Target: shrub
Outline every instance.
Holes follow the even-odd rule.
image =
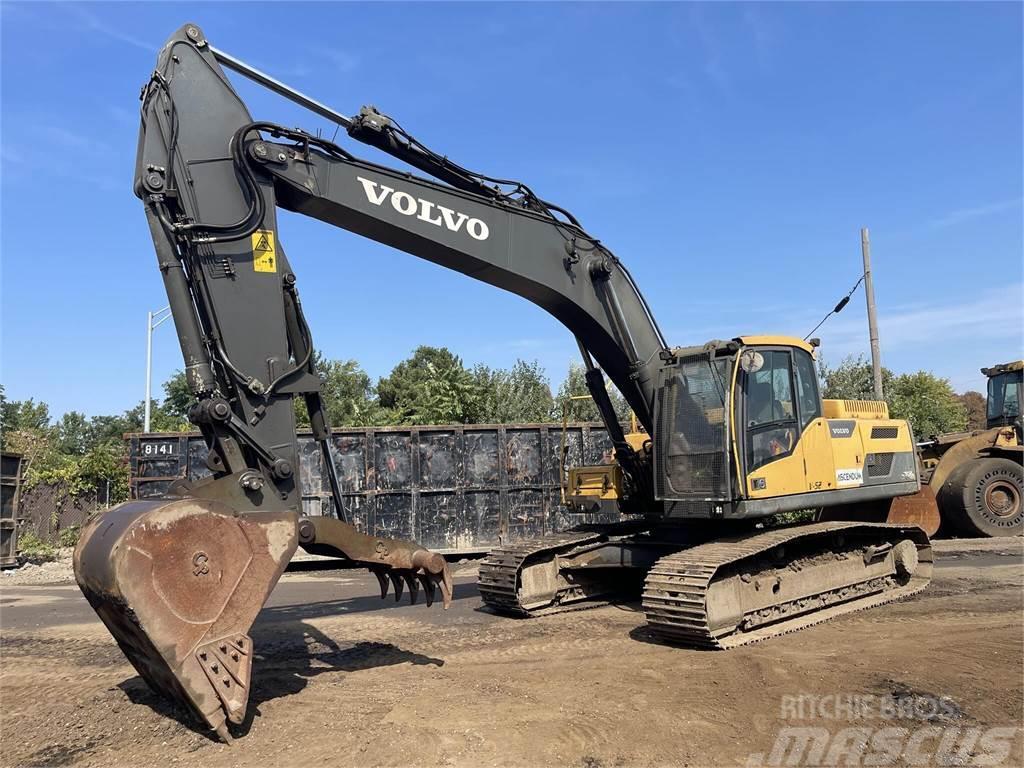
[[[47,562],[56,559],[56,550],[53,545],[40,539],[36,534],[30,531],[24,531],[19,534],[18,543],[18,548],[19,554],[29,561],[35,563]]]
[[[75,547],[79,540],[81,532],[80,526],[76,525],[72,525],[60,531],[58,542],[60,547]]]

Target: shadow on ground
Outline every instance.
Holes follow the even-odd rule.
[[[333,616],[341,617],[352,614],[384,610],[392,610],[397,607],[408,608],[410,604],[409,592],[404,591],[400,600],[396,601],[391,589],[383,600],[379,594],[313,602],[264,607],[257,618],[257,624],[278,623]],[[453,602],[479,599],[479,591],[476,583],[457,583],[454,588]],[[420,591],[415,605],[426,611],[424,593]],[[439,591],[431,609],[442,610]]]
[[[376,642],[361,642],[345,646],[339,644],[316,628],[304,622],[290,622],[284,625],[279,622],[268,626],[255,626],[252,631],[253,645],[256,652],[253,662],[252,684],[246,718],[241,725],[232,727],[233,736],[244,736],[251,728],[255,717],[260,716],[260,704],[302,691],[313,677],[326,673],[341,672],[356,672],[379,667],[403,664],[443,666],[445,660],[404,650],[393,644]],[[195,717],[188,708],[152,691],[141,677],[135,676],[118,685],[133,703],[148,706],[159,713],[217,742],[219,738]]]

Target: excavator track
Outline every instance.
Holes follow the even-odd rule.
[[[549,594],[542,596],[524,594],[522,587],[522,576],[524,567],[543,556],[548,557],[553,561],[558,554],[566,554],[582,546],[600,542],[605,538],[597,533],[568,532],[563,534],[526,540],[513,545],[492,550],[482,562],[479,570],[478,585],[481,598],[486,606],[503,614],[522,617],[543,615],[560,609],[559,599],[563,590],[553,589]]]
[[[882,524],[829,522],[786,528],[732,540],[707,543],[660,558],[646,577],[642,601],[649,628],[660,638],[675,644],[715,649],[727,649],[781,635],[849,613],[906,598],[922,590],[930,581],[933,563],[931,547],[926,534],[919,527]]]

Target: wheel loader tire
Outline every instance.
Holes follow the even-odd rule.
[[[966,533],[981,536],[996,537],[1021,535],[1024,531],[1024,473],[1020,464],[1005,458],[984,458],[972,460],[956,470],[955,475],[947,481],[946,508],[944,512],[948,514],[955,525]]]

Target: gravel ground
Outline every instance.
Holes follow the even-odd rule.
[[[72,562],[73,548],[59,548],[56,560],[39,564],[27,562],[18,568],[6,569],[0,572],[0,586],[51,585],[74,583],[74,576]]]
[[[628,766],[739,766],[767,764],[784,728],[811,726],[838,744],[851,727],[904,728],[927,739],[882,765],[981,765],[985,749],[964,755],[934,755],[941,739],[1006,727],[1013,736],[1001,766],[1024,766],[1021,731],[1024,678],[1021,607],[1024,573],[1022,540],[939,545],[935,578],[927,590],[910,600],[857,613],[763,643],[722,653],[673,648],[651,640],[635,602],[527,620],[505,619],[480,610],[470,563],[456,577],[456,599],[450,611],[378,601],[374,579],[363,571],[286,573],[252,630],[256,653],[249,719],[230,748],[214,740],[181,709],[149,691],[73,586],[1,586],[3,663],[0,667],[0,766],[129,766],[181,764],[216,766],[571,766],[593,768]],[[912,703],[950,702],[937,718],[896,720],[793,719],[794,697]],[[840,757],[838,765],[868,765]]]

